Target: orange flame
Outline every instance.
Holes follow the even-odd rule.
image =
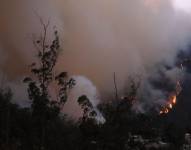
[[[177,101],[177,97],[180,93],[182,89],[179,81],[178,80],[176,84],[176,88],[175,92],[170,95],[172,96],[170,96],[168,101],[166,105],[160,110],[159,114],[168,114],[169,113],[171,109],[174,109],[172,108],[176,105]]]

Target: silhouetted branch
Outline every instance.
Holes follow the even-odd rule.
[[[115,97],[117,101],[118,99],[118,92],[116,80],[116,76],[115,71],[113,77],[114,83],[115,93]]]

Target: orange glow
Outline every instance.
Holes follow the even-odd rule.
[[[145,0],[145,5],[148,6],[153,9],[157,9],[160,5],[161,1],[159,0]]]

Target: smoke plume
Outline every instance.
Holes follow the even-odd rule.
[[[63,1],[59,0],[36,0],[32,1],[20,0],[13,2],[10,0],[2,0],[0,19],[2,23],[0,27],[0,37],[3,48],[8,54],[7,63],[4,64],[5,72],[9,78],[14,79],[27,73],[27,64],[34,60],[35,52],[30,38],[32,34],[37,34],[41,32],[41,27],[38,18],[35,14],[39,14],[45,21],[50,20],[51,23],[50,32],[55,25],[59,31],[62,41],[62,54],[59,59],[57,67],[58,71],[64,70],[73,75],[83,75],[90,79],[96,86],[100,92],[102,98],[108,94],[113,93],[113,72],[115,72],[117,77],[117,85],[119,90],[119,94],[123,94],[124,88],[127,83],[128,76],[133,76],[139,74],[144,82],[141,86],[142,89],[148,89],[149,93],[144,96],[153,105],[157,102],[151,98],[165,99],[165,95],[163,91],[154,89],[149,79],[154,76],[157,78],[157,68],[161,69],[160,65],[170,66],[171,70],[162,66],[162,71],[168,76],[174,76],[170,79],[174,79],[176,73],[172,75],[168,72],[174,72],[176,57],[180,49],[186,49],[190,39],[191,31],[191,15],[175,9],[173,5],[173,0],[117,0],[67,0]],[[142,90],[142,95],[147,92]]]

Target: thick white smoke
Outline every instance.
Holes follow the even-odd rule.
[[[155,1],[133,0],[121,0],[117,1],[113,0],[95,0],[97,1],[82,0],[78,1],[74,0],[66,1],[61,5],[63,9],[63,18],[65,25],[65,43],[64,47],[65,51],[59,65],[62,66],[74,74],[84,74],[95,82],[95,83],[104,93],[113,91],[113,72],[116,72],[118,85],[120,89],[123,88],[125,82],[128,75],[139,74],[143,75],[151,73],[155,68],[157,63],[165,63],[169,65],[172,65],[179,49],[186,46],[189,40],[191,29],[189,15],[175,10],[171,2],[167,0],[163,1]]]
[[[178,50],[186,47],[190,39],[191,31],[191,15],[175,9],[173,4],[173,0],[93,0],[36,0],[32,1],[20,0],[14,3],[10,0],[2,0],[0,19],[3,23],[0,27],[0,36],[4,47],[8,52],[9,59],[5,66],[6,72],[10,77],[15,78],[26,73],[26,70],[28,61],[33,60],[34,53],[33,48],[29,43],[32,43],[30,38],[31,33],[39,33],[41,30],[38,18],[34,14],[35,11],[46,20],[50,19],[52,26],[56,25],[60,32],[62,41],[63,53],[59,59],[59,63],[57,67],[59,71],[65,70],[72,74],[78,74],[86,76],[95,83],[99,90],[102,98],[106,94],[113,92],[113,72],[116,72],[119,91],[124,88],[128,75],[140,74],[145,79],[155,72],[158,63],[164,63],[170,66],[174,63]],[[159,91],[154,91],[146,79],[143,89],[147,87],[152,90],[152,96],[159,99],[165,95]],[[153,101],[153,105],[157,101]],[[68,109],[72,108],[71,105]],[[149,100],[152,100],[150,96]],[[95,92],[96,90],[91,90]]]
[[[104,118],[97,108],[97,105],[100,103],[99,94],[96,88],[90,80],[83,76],[73,76],[73,80],[74,79],[76,84],[72,90],[71,91],[69,95],[68,102],[64,108],[64,111],[69,113],[73,116],[79,117],[81,114],[80,106],[79,106],[77,101],[80,96],[85,95],[86,95],[92,104],[97,114],[97,116],[96,118],[98,122],[103,123],[105,122],[105,120]]]

